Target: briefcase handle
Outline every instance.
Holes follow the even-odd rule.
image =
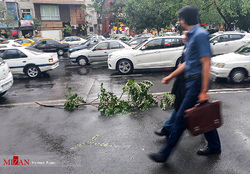
[[[198,103],[194,106],[198,107],[203,105],[206,104],[210,103],[209,100],[207,100],[201,103]]]

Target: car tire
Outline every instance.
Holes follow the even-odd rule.
[[[63,49],[59,49],[57,52],[58,56],[63,56],[64,52]]]
[[[116,67],[117,67],[118,72],[121,74],[128,74],[132,72],[133,70],[133,64],[130,60],[126,59],[121,59],[123,60],[119,60]]]
[[[230,76],[230,81],[233,83],[242,83],[245,79],[247,75],[246,70],[238,68],[239,69],[235,69],[231,71]]]
[[[88,59],[86,57],[82,56],[81,56],[77,58],[77,64],[80,66],[84,66],[89,64]]]
[[[24,72],[28,77],[33,78],[39,77],[41,74],[41,72],[39,68],[35,65],[30,65],[26,67],[25,66]]]

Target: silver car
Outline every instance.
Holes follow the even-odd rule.
[[[97,44],[91,48],[86,50],[86,49],[73,52],[70,54],[70,58],[71,62],[76,63],[81,66],[83,66],[93,62],[98,62],[107,61],[108,57],[109,54],[115,51],[127,49],[132,49],[130,46],[125,43],[118,40],[109,40],[105,41],[102,41]]]

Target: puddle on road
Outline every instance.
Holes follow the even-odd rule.
[[[28,88],[51,88],[55,85],[53,84],[26,84],[25,87]]]

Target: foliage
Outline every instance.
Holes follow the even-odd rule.
[[[162,110],[166,110],[168,105],[169,106],[172,108],[174,107],[174,104],[175,96],[169,92],[167,93],[165,93],[162,98],[161,101],[160,106]]]
[[[128,100],[132,102],[132,106],[137,108],[141,110],[145,110],[149,109],[152,105],[156,105],[157,103],[154,99],[152,94],[150,94],[148,93],[151,86],[152,88],[153,84],[153,83],[149,81],[145,81],[133,82],[135,81],[130,79],[125,85],[123,89],[123,92],[128,92]]]
[[[72,88],[67,86],[68,91],[68,95],[65,95],[65,96],[67,100],[64,105],[64,109],[70,111],[74,110],[75,108],[79,108],[80,106],[78,104],[86,103],[83,99],[82,97],[78,97],[78,94],[72,94],[71,89]]]
[[[98,95],[99,100],[100,98],[100,103],[98,107],[98,111],[100,111],[102,115],[111,116],[123,113],[129,113],[131,109],[131,107],[128,102],[122,101],[124,100],[119,100],[117,96],[110,92],[107,92],[105,88],[103,88],[103,82],[101,85],[101,94]]]
[[[34,25],[33,26],[34,30],[38,30],[39,32],[41,30],[41,26],[42,24],[41,20],[37,18],[33,18]]]
[[[71,26],[67,25],[64,26],[66,27],[62,30],[69,34],[73,33],[72,32],[72,30]]]

